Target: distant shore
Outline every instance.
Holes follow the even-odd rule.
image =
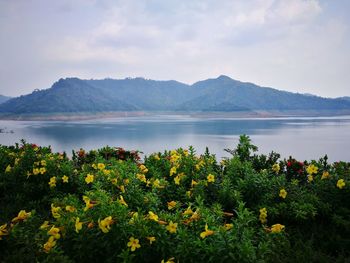
[[[30,121],[70,121],[89,120],[111,118],[120,118],[152,116],[187,116],[201,118],[266,118],[289,117],[326,117],[350,115],[350,110],[338,111],[324,110],[320,111],[316,110],[305,111],[291,110],[286,111],[247,111],[225,112],[214,112],[204,111],[198,112],[176,111],[131,111],[109,112],[87,112],[61,113],[39,114],[22,114],[18,115],[10,114],[0,114],[0,120]]]

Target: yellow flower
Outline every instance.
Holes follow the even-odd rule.
[[[196,170],[199,171],[201,167],[203,167],[205,164],[206,163],[202,160],[200,160],[198,164],[195,165]]]
[[[264,224],[267,222],[267,212],[266,208],[262,208],[258,211],[260,212],[259,219],[263,225]]]
[[[199,183],[197,182],[196,181],[192,179],[191,183],[191,187],[193,187]]]
[[[88,184],[92,183],[94,180],[94,175],[90,174],[87,174],[86,178],[85,176],[85,182]]]
[[[85,205],[84,211],[86,211],[94,206],[94,204],[92,204],[90,199],[88,198],[90,197],[84,196],[83,197],[83,202],[84,200],[86,207]]]
[[[125,193],[125,189],[124,185],[120,185],[119,188],[122,193]]]
[[[154,154],[154,159],[158,161],[160,160],[160,158],[158,154],[156,154],[155,156]]]
[[[46,166],[46,160],[41,160],[41,164],[42,166]]]
[[[155,179],[157,180],[154,180],[153,185],[153,187],[158,188],[163,188],[165,187],[160,184],[160,180],[159,179]]]
[[[190,219],[192,220],[190,221],[195,221],[200,219],[199,209],[198,209],[192,214]]]
[[[279,193],[279,196],[284,199],[285,199],[287,195],[287,191],[285,189],[281,189]]]
[[[61,217],[62,216],[58,213],[62,210],[61,209],[60,207],[55,207],[54,204],[51,204],[51,212],[54,218],[56,218],[56,219]]]
[[[101,163],[99,163],[98,162],[97,167],[99,170],[104,170],[105,168],[105,164]]]
[[[180,185],[180,178],[181,180],[180,176],[176,176],[174,179],[174,181],[176,185]]]
[[[39,168],[33,168],[33,173],[34,175],[38,175],[40,172]]]
[[[54,226],[52,226],[50,230],[46,233],[48,233],[48,235],[52,236],[56,239],[59,239],[60,237],[60,233],[59,235],[60,229]]]
[[[186,158],[189,154],[189,152],[186,148],[183,152],[184,156],[186,156]]]
[[[178,223],[174,223],[171,221],[170,221],[166,228],[170,233],[176,233],[177,229]]]
[[[312,164],[310,165],[306,168],[307,173],[310,175],[317,174],[318,170],[318,166],[317,168],[316,166]]]
[[[72,206],[67,205],[66,208],[65,206],[66,211],[71,212],[75,212],[76,210],[76,208]]]
[[[5,170],[6,173],[9,173],[10,172],[12,168],[11,169],[11,165],[8,165]]]
[[[339,179],[337,182],[337,187],[340,189],[342,189],[346,184],[344,180],[343,179]]]
[[[272,166],[272,170],[276,173],[278,173],[280,170],[280,165],[276,163]]]
[[[175,174],[176,174],[177,170],[178,169],[174,166],[175,167],[171,167],[170,172],[169,176],[170,175],[171,176]]]
[[[27,212],[24,210],[20,210],[20,211],[17,216],[18,217],[13,218],[12,221],[14,223],[16,223],[18,221],[25,221],[31,214],[31,212]]]
[[[227,231],[233,228],[233,224],[225,224],[224,226]]]
[[[215,182],[215,176],[211,174],[210,173],[207,177],[207,179],[208,183],[212,183]]]
[[[9,234],[7,229],[5,228],[7,228],[7,224],[4,224],[0,226],[0,240],[2,240],[2,236],[8,235]]]
[[[137,174],[136,177],[141,181],[145,183],[146,183],[146,176],[143,174]]]
[[[284,231],[285,226],[280,224],[275,224],[271,226],[271,232],[274,233],[280,233],[283,229]]]
[[[136,250],[136,249],[141,247],[140,243],[139,245],[139,240],[134,238],[135,237],[131,237],[130,236],[129,241],[127,244],[128,248],[129,246],[132,252]]]
[[[119,203],[127,207],[128,207],[128,206],[124,199],[122,195],[120,195],[120,197],[118,201]]]
[[[188,207],[183,213],[183,215],[192,215],[193,213],[192,209],[190,208],[192,207]]]
[[[141,173],[146,174],[148,172],[148,168],[144,165],[143,164],[139,166]]]
[[[81,222],[80,221],[79,217],[77,217],[75,221],[75,230],[77,234],[82,228],[83,223]]]
[[[324,171],[321,178],[322,180],[325,179],[329,178],[330,175],[328,171]]]
[[[151,244],[156,241],[156,238],[153,236],[149,236],[151,237],[145,237],[149,240],[150,244]]]
[[[51,177],[49,182],[48,183],[51,188],[56,187],[56,183],[57,183],[55,175],[54,177]]]
[[[96,170],[97,168],[96,164],[93,163],[92,166],[92,168]]]
[[[206,238],[206,237],[214,234],[215,232],[213,231],[208,229],[208,225],[206,223],[205,227],[205,231],[200,234],[200,236],[202,239]]]
[[[168,208],[170,210],[174,209],[176,206],[177,202],[173,201],[169,202],[167,202]]]
[[[112,225],[114,221],[113,220],[111,216],[106,217],[105,219],[101,220],[99,219],[98,221],[99,227],[102,231],[104,233],[108,233],[110,231],[111,223]]]
[[[158,216],[154,213],[151,211],[149,211],[148,214],[148,218],[151,220],[153,220],[157,222],[158,220]]]
[[[108,175],[110,175],[111,171],[106,169],[104,169],[103,172],[103,174],[107,176]]]
[[[56,241],[54,237],[52,236],[50,236],[48,240],[44,245],[43,247],[45,252],[47,253],[56,245]]]
[[[313,181],[313,176],[312,175],[308,175],[307,178],[309,183]]]
[[[176,258],[173,257],[171,258],[170,258],[166,261],[164,261],[164,259],[160,262],[162,263],[175,263],[174,260]]]
[[[62,178],[63,183],[68,183],[69,177],[68,178],[65,174]]]
[[[118,181],[118,179],[117,178],[113,178],[112,180],[111,178],[111,182],[113,185],[117,185]]]
[[[44,174],[46,172],[46,168],[44,167],[42,167],[40,169],[39,168],[40,174]]]
[[[170,154],[171,154],[170,158],[170,162],[172,163],[176,163],[181,157],[180,155],[176,150],[172,150]]]
[[[49,221],[44,221],[44,222],[40,227],[41,230],[44,230],[48,228],[49,226]]]

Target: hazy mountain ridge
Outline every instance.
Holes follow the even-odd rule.
[[[252,83],[238,81],[225,76],[219,76],[218,78],[203,80],[189,85],[172,80],[166,81],[147,80],[143,78],[138,78],[91,80],[83,80],[76,78],[61,79],[53,84],[51,88],[45,90],[35,91],[30,94],[11,99],[0,105],[0,112],[4,114],[66,113],[83,112],[132,111],[222,111],[227,112],[252,111],[259,111],[318,110],[330,110],[335,111],[350,110],[350,100],[343,98],[332,99],[289,92],[258,86]]]
[[[173,80],[167,81],[162,81],[148,80],[141,78],[132,79],[128,78],[121,80],[106,79],[104,80],[86,80],[87,83],[108,93],[111,98],[117,98],[136,106],[138,109],[145,110],[165,110],[174,109],[178,104],[187,100],[188,96],[196,96],[193,94],[189,95],[189,86],[185,84]]]
[[[17,114],[28,113],[46,113],[69,112],[109,111],[128,110],[135,110],[135,107],[124,102],[117,100],[112,101],[103,91],[91,86],[84,81],[76,78],[68,78],[66,79],[61,79],[53,85],[50,89],[35,91],[28,95],[18,97],[10,100],[1,105],[0,112]]]
[[[0,104],[5,102],[9,100],[10,99],[12,98],[7,96],[1,95],[0,96]]]
[[[345,101],[350,101],[350,96],[345,96],[344,97],[340,97],[337,99],[347,100]]]

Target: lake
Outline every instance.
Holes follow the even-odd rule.
[[[234,149],[238,142],[239,135],[246,134],[250,136],[254,144],[259,147],[259,153],[268,153],[273,150],[287,158],[291,155],[299,160],[305,160],[318,159],[328,153],[330,161],[350,161],[350,116],[334,117],[323,117],[311,118],[307,117],[269,118],[208,118],[177,115],[155,115],[140,117],[114,118],[84,121],[0,121],[0,129],[4,129],[0,136],[0,144],[11,145],[23,139],[30,143],[46,146],[51,145],[54,151],[71,153],[72,149],[77,150],[82,147],[86,150],[100,148],[107,145],[115,147],[122,147],[128,150],[141,150],[144,154],[183,147],[194,146],[198,154],[203,153],[207,145],[211,153],[215,153],[219,159],[229,155],[223,149],[228,148]]]

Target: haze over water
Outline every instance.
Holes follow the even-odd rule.
[[[306,118],[277,118],[259,119],[249,118],[245,119],[225,118],[201,118],[179,115],[163,116],[117,118],[83,121],[71,121],[67,122],[57,121],[0,121],[0,128],[8,132],[0,134],[0,144],[11,145],[24,139],[29,143],[34,143],[44,146],[52,145],[53,151],[65,151],[70,155],[72,150],[83,148],[87,150],[100,148],[108,145],[112,147],[122,147],[128,150],[140,150],[146,155],[155,152],[173,149],[180,147],[186,148],[191,145],[195,147],[198,154],[204,153],[206,145],[219,159],[229,155],[223,149],[228,148],[234,149],[238,143],[239,135],[246,134],[250,136],[254,144],[259,147],[259,153],[268,153],[273,150],[281,154],[282,158],[287,158],[291,155],[298,160],[305,160],[317,159],[327,154],[330,161],[350,161],[350,116],[340,117]]]

